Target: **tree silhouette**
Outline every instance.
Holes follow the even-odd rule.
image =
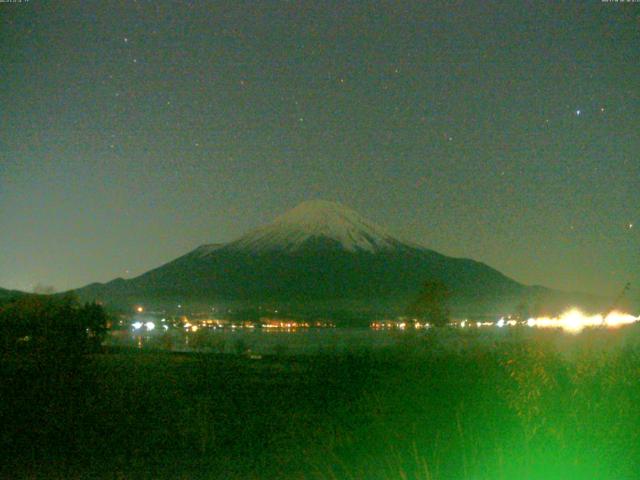
[[[52,353],[63,355],[69,354],[74,355],[85,353],[99,347],[106,332],[107,316],[102,306],[95,304],[80,304],[74,296],[59,297],[44,295],[26,295],[11,300],[0,306],[0,336],[3,349],[10,351],[22,346],[31,352]]]
[[[408,307],[407,314],[412,317],[429,322],[433,326],[443,326],[447,324],[449,320],[449,313],[448,302],[451,296],[451,291],[445,283],[437,279],[431,279],[425,281],[419,294],[415,301]]]

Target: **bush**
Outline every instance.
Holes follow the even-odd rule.
[[[59,297],[35,295],[28,295],[11,300],[0,307],[0,337],[2,351],[16,353],[22,351],[34,353],[80,354],[95,350],[99,347],[106,332],[107,316],[102,306],[94,303],[80,304],[74,296]]]

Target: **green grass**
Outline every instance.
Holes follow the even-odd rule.
[[[638,478],[640,469],[640,350],[637,346],[637,330],[633,327],[620,332],[587,332],[576,338],[548,332],[522,339],[453,332],[414,336],[393,349],[334,355],[264,357],[260,361],[231,355],[124,352],[90,356],[78,365],[56,358],[3,358],[1,370],[1,478],[298,479],[625,479]]]

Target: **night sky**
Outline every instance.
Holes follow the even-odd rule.
[[[118,277],[132,277],[183,254],[201,244],[229,241],[305,200],[319,198],[342,202],[402,237],[443,253],[481,260],[517,280],[571,290],[615,294],[629,281],[640,284],[640,3],[566,2],[284,2],[32,1],[0,4],[0,287],[32,290],[35,285],[50,285],[61,290]]]

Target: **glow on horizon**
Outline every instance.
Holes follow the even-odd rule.
[[[527,325],[531,327],[546,328],[560,328],[566,332],[575,333],[581,332],[584,328],[591,327],[617,328],[621,326],[632,324],[640,320],[640,318],[627,313],[616,311],[612,311],[605,316],[601,314],[587,315],[577,309],[572,309],[556,317],[545,317],[531,318],[527,321]]]

